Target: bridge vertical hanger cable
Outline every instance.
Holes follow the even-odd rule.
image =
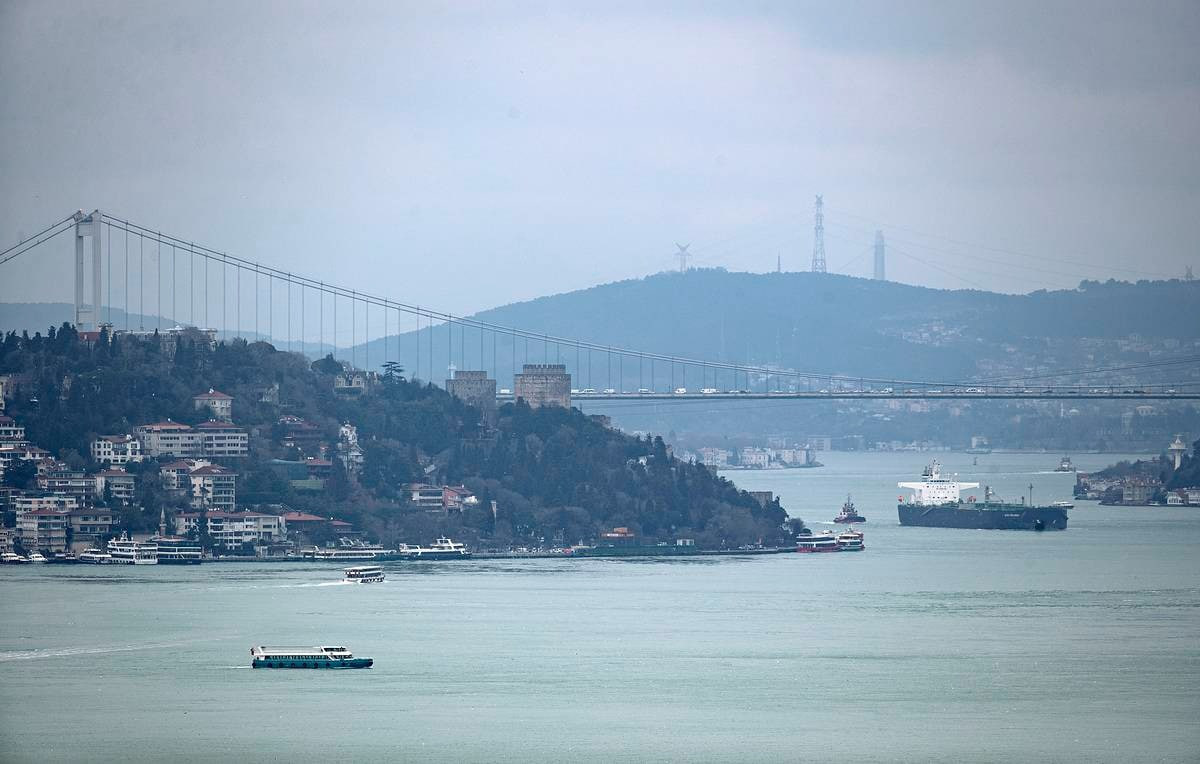
[[[161,247],[161,232],[157,241],[156,261],[156,291],[157,295],[156,306],[156,331],[162,331],[162,287],[161,280],[162,270]]]
[[[107,290],[106,323],[111,325],[112,321],[111,310],[112,310],[111,277],[112,254],[111,243],[112,226],[110,224],[107,229],[107,246],[106,250],[107,258]]]
[[[124,291],[123,289],[125,320],[125,328],[127,332],[130,328],[129,319],[129,297],[128,293],[129,279],[128,269],[129,253],[129,245],[128,240],[130,231],[126,230],[124,238]]]
[[[139,266],[138,270],[139,290],[139,330],[144,331],[144,236],[139,235]]]

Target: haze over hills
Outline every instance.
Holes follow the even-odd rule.
[[[1014,295],[968,290],[941,290],[830,274],[796,273],[735,273],[718,270],[693,270],[613,283],[483,311],[470,317],[491,323],[615,346],[709,360],[764,365],[830,374],[923,380],[982,378],[1012,368],[1059,369],[1101,365],[1100,360],[1137,357],[1128,338],[1137,337],[1182,348],[1198,341],[1192,320],[1200,306],[1200,282],[1084,282],[1079,289]],[[574,349],[531,342],[527,356],[523,340],[517,342],[515,363],[559,360],[577,375],[577,386],[609,387],[604,353],[594,353],[590,378],[584,353],[577,371]],[[455,327],[454,358],[447,357],[445,327],[434,329],[434,369],[442,373],[451,362],[459,368],[478,368],[481,360],[478,330]],[[415,370],[416,334],[410,332],[388,339],[388,355]],[[513,364],[511,339],[502,336],[495,345],[495,361],[502,387]],[[384,340],[355,348],[355,358],[383,359]],[[429,370],[429,332],[426,328],[421,335],[421,374]],[[493,341],[484,337],[482,368],[493,369]],[[625,387],[636,382],[636,373],[625,360]],[[656,383],[662,390],[666,371],[659,371]],[[699,376],[686,382],[698,387]]]
[[[1015,295],[969,290],[941,290],[830,274],[730,272],[699,268],[685,273],[669,272],[511,304],[479,312],[470,317],[493,324],[635,350],[717,361],[762,365],[827,374],[920,380],[965,380],[1130,362],[1196,346],[1194,318],[1200,305],[1200,281],[1083,282],[1078,289]],[[590,371],[586,351],[577,356],[574,347],[479,333],[477,329],[455,325],[449,343],[445,324],[413,331],[338,350],[337,356],[371,368],[397,358],[408,372],[440,383],[449,368],[483,368],[496,373],[501,387],[509,387],[511,372],[525,362],[563,362],[579,387],[616,387],[622,369],[625,389],[671,385],[667,364],[657,363],[653,382],[647,360],[639,376],[636,359],[609,363],[603,352],[592,353]],[[35,331],[70,318],[68,304],[0,304],[0,328]],[[743,378],[703,382],[693,370],[686,379],[679,368],[673,384],[733,387],[750,384]],[[171,320],[131,316],[129,326],[171,326]],[[310,342],[303,349],[312,356],[323,346]],[[125,316],[115,309],[113,321],[121,329]]]

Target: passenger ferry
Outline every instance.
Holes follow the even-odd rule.
[[[837,542],[833,533],[824,531],[814,533],[810,531],[802,531],[796,538],[797,547],[796,551],[801,553],[832,552],[840,551]]]
[[[199,542],[191,541],[185,538],[171,537],[159,537],[150,540],[158,545],[158,564],[172,564],[176,565],[189,564],[200,564],[202,560],[202,548]]]
[[[343,547],[329,548],[313,547],[302,550],[302,558],[322,561],[363,561],[379,559],[396,554],[396,550],[388,549],[375,545],[360,545]]]
[[[124,531],[119,539],[113,539],[108,542],[107,549],[112,563],[141,565],[158,564],[158,544],[149,541],[143,542],[131,541]]]
[[[373,664],[373,658],[355,658],[347,648],[332,646],[306,647],[278,647],[256,646],[251,648],[252,668],[301,668],[316,669],[320,668],[339,669],[370,668]]]
[[[861,551],[865,549],[864,536],[862,532],[847,530],[836,537],[838,551],[846,552]]]
[[[345,582],[366,583],[382,582],[386,579],[383,569],[379,566],[357,566],[345,569]]]
[[[80,553],[76,558],[79,563],[94,564],[109,564],[112,560],[111,555],[101,549],[95,548],[89,548]]]
[[[463,559],[469,558],[471,555],[463,543],[451,541],[448,537],[441,537],[428,547],[403,547],[400,552],[408,560],[440,560]]]

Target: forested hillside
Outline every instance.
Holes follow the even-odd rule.
[[[234,397],[233,420],[250,432],[250,457],[224,462],[238,471],[238,505],[276,504],[348,520],[388,543],[428,541],[441,532],[480,543],[575,543],[594,539],[598,532],[623,525],[650,539],[691,536],[707,546],[729,546],[778,540],[786,515],[776,501],[763,508],[758,501],[705,469],[673,459],[660,438],[626,436],[575,410],[530,408],[523,403],[501,407],[495,428],[481,426],[479,412],[434,386],[411,381],[392,364],[375,385],[359,397],[335,394],[333,381],[343,368],[330,357],[311,363],[301,355],[281,352],[265,342],[225,341],[212,347],[180,337],[170,345],[120,334],[88,344],[67,324],[44,335],[6,334],[0,346],[0,374],[14,375],[21,392],[9,399],[8,413],[26,427],[28,439],[76,467],[90,467],[89,444],[98,435],[130,432],[136,425],[168,419],[191,424],[207,418],[192,406],[192,396],[213,387]],[[280,444],[281,416],[297,416],[316,427],[322,439],[334,444],[341,423],[354,424],[365,455],[360,475],[349,473],[336,458],[324,494],[298,494],[268,463],[308,455]],[[466,485],[481,500],[465,512],[439,516],[413,510],[400,488],[411,480]],[[156,525],[160,507],[175,508],[154,483],[155,464],[142,465],[137,511],[126,515],[127,526]]]

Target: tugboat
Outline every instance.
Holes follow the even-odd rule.
[[[858,514],[849,494],[845,503],[841,509],[840,513],[835,517],[834,522],[846,524],[866,522],[866,518]]]
[[[1056,472],[1071,473],[1077,472],[1069,456],[1064,456],[1061,460],[1059,466],[1053,470]]]

